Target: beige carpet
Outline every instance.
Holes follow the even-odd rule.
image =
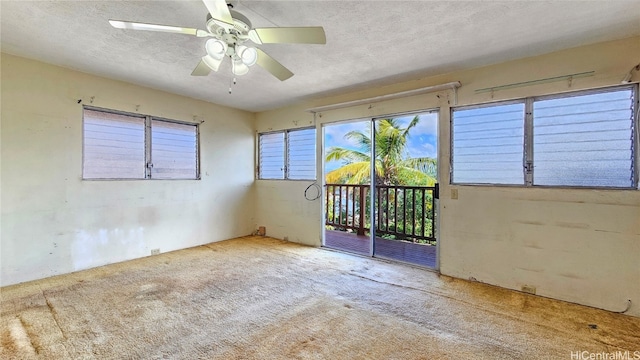
[[[549,358],[570,359],[573,351],[597,352],[640,351],[640,319],[446,277],[421,269],[258,237],[247,237],[151,257],[1,289],[1,359],[441,359],[528,359]]]

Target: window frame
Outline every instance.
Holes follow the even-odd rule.
[[[82,181],[142,181],[146,180],[167,181],[201,180],[200,157],[200,124],[184,121],[182,121],[144,114],[134,113],[111,109],[83,105],[82,111]],[[144,147],[145,159],[144,170],[145,178],[123,178],[119,177],[107,178],[85,178],[85,110],[114,114],[139,118],[143,119],[144,123]],[[191,126],[195,126],[195,161],[195,178],[177,178],[173,179],[165,178],[153,178],[152,169],[153,165],[152,152],[152,121],[157,121]]]
[[[286,170],[287,154],[287,138],[286,133],[283,129],[279,131],[273,131],[258,133],[257,140],[257,154],[256,175],[256,179],[261,180],[286,180],[287,168]],[[261,136],[264,135],[278,134],[282,133],[283,135],[283,178],[261,178],[262,170],[260,153],[261,151]]]
[[[453,116],[454,110],[470,110],[491,107],[509,105],[520,104],[524,104],[523,121],[523,139],[526,139],[527,127],[524,118],[527,112],[527,106],[526,99],[513,99],[511,100],[497,101],[478,104],[469,105],[454,107],[450,108],[450,173],[449,180],[450,178],[450,184],[455,185],[493,186],[510,187],[522,187],[526,185],[525,181],[521,184],[495,183],[478,183],[456,182],[453,181],[453,174],[454,168],[453,163],[455,155],[454,150],[454,130],[454,118]],[[524,151],[527,145],[525,140],[523,143],[523,162],[526,155]],[[523,169],[523,175],[524,173],[524,167]]]
[[[260,132],[257,135],[256,140],[257,144],[256,169],[256,179],[259,180],[293,181],[317,181],[317,128],[314,126],[307,126],[309,127],[294,128],[274,131]],[[314,178],[302,179],[297,178],[293,179],[289,178],[290,166],[289,132],[303,131],[305,130],[314,130],[314,140],[315,144],[314,155],[314,164],[316,168],[314,172]],[[261,143],[260,139],[262,135],[278,134],[283,132],[284,136],[284,151],[283,156],[284,164],[283,162],[284,169],[283,174],[283,178],[265,178],[261,177],[260,144]]]
[[[449,181],[450,185],[505,187],[532,188],[590,189],[607,190],[640,190],[640,165],[640,93],[639,83],[626,84],[570,91],[506,100],[501,100],[469,105],[450,107],[450,162]],[[558,185],[539,185],[533,183],[533,175],[535,170],[534,155],[534,118],[533,109],[536,101],[541,101],[598,94],[624,90],[631,90],[633,95],[632,104],[632,127],[629,132],[632,137],[632,156],[631,165],[633,170],[631,174],[632,178],[631,185],[627,187],[600,186]],[[453,177],[454,165],[454,111],[512,104],[524,102],[525,108],[523,120],[524,124],[523,168],[524,184],[476,183],[456,182]]]

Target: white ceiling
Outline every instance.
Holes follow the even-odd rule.
[[[201,1],[12,1],[0,0],[1,51],[65,67],[250,111],[267,110],[314,98],[520,58],[592,43],[640,35],[640,1],[319,1],[236,1],[235,9],[249,18],[255,27],[290,26],[324,26],[327,45],[279,44],[260,45],[263,50],[294,72],[294,77],[282,82],[257,66],[248,74],[240,77],[230,96],[228,90],[232,77],[229,63],[225,61],[218,72],[205,77],[191,77],[190,73],[204,54],[204,39],[186,35],[115,29],[106,20],[113,19],[173,25],[204,29],[207,10]]]

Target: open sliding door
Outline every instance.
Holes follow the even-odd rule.
[[[324,207],[325,231],[324,229],[323,245],[330,248],[365,255],[372,256],[372,245],[370,233],[371,222],[370,215],[370,191],[371,157],[372,149],[370,139],[371,119],[323,125],[324,186],[325,190]]]

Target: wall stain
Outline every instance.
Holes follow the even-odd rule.
[[[529,242],[530,243],[525,243],[522,245],[526,248],[535,249],[540,250],[545,248],[543,247],[537,243]]]
[[[513,221],[516,223],[531,225],[545,225],[545,223],[538,221],[519,220],[518,220]]]
[[[600,229],[594,229],[594,231],[599,232],[614,233],[618,234],[622,234],[623,233],[619,231],[615,231]]]
[[[560,222],[555,222],[556,227],[557,226],[570,228],[581,229],[587,229],[591,226],[589,224],[583,223]]]
[[[575,274],[567,273],[559,273],[558,275],[560,276],[569,278],[574,279],[584,279],[584,277]]]

